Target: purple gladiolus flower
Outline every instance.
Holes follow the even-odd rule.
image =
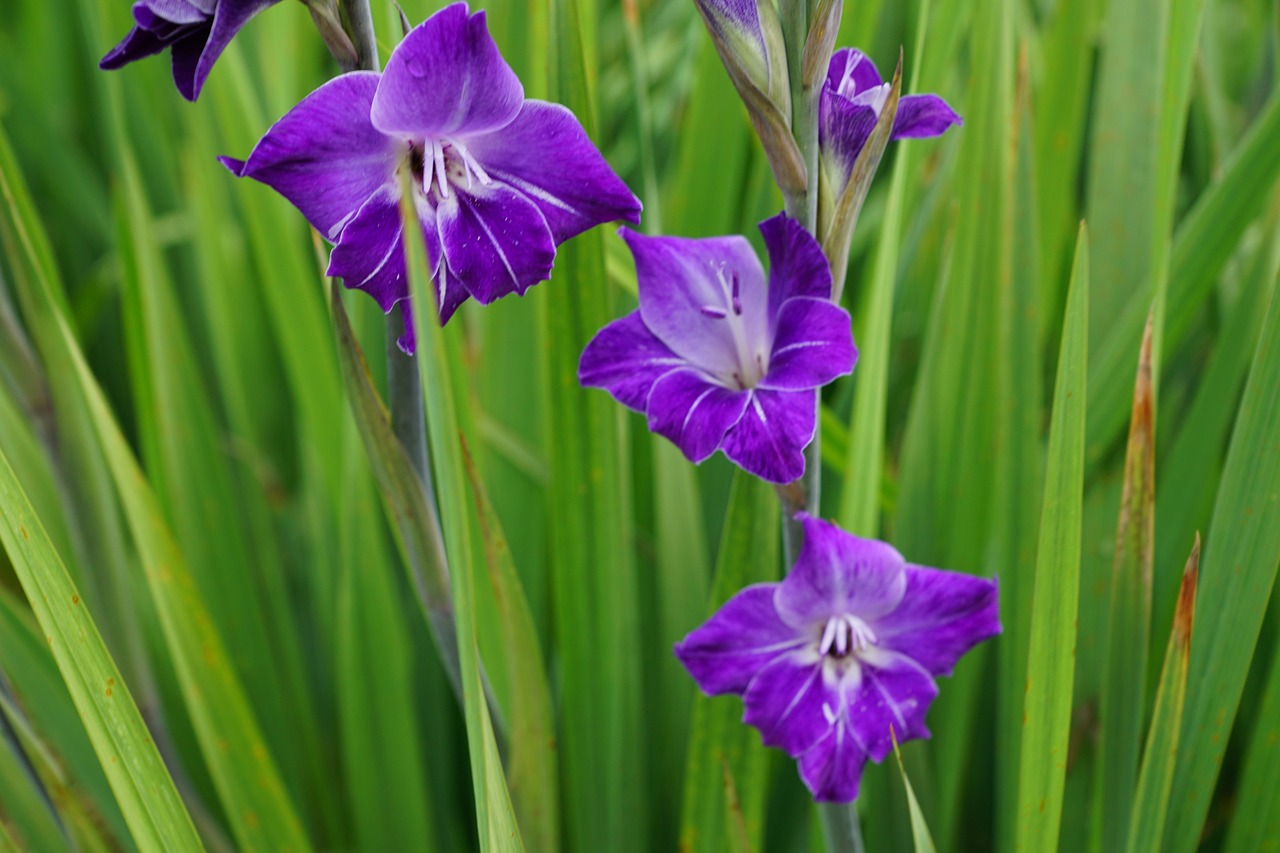
[[[640,309],[604,327],[585,348],[578,372],[583,385],[606,388],[622,404],[647,414],[650,429],[671,439],[691,461],[700,462],[719,449],[744,469],[771,482],[784,483],[800,478],[804,469],[803,449],[813,439],[818,388],[853,369],[856,356],[848,313],[830,301],[832,283],[828,263],[815,239],[796,222],[780,214],[759,225],[771,260],[768,289],[760,263],[746,238],[735,236],[700,239],[643,236],[625,229],[621,232],[636,258]]]
[[[997,584],[992,580],[906,564],[900,554],[886,543],[855,537],[828,523],[801,513],[805,540],[794,567],[782,582],[758,584],[744,589],[674,648],[677,656],[706,694],[739,694],[745,703],[743,721],[759,729],[765,745],[781,748],[797,760],[801,777],[818,801],[850,802],[857,797],[861,772],[868,758],[878,763],[892,750],[892,741],[929,737],[924,717],[937,692],[934,676],[949,675],[956,661],[979,642],[1000,633]]]
[[[174,81],[180,93],[191,102],[197,98],[214,63],[239,30],[255,15],[279,0],[140,0],[131,7],[135,25],[128,35],[101,60],[100,69],[112,70],[170,48]]]
[[[488,33],[484,11],[469,16],[466,3],[456,3],[438,12],[408,34],[394,50],[383,73],[352,72],[333,79],[308,96],[270,129],[245,161],[220,158],[235,174],[267,183],[291,201],[323,236],[335,243],[327,273],[373,296],[386,313],[408,297],[400,206],[403,170],[410,170],[413,198],[431,259],[441,322],[445,322],[468,296],[486,304],[510,293],[521,293],[549,277],[558,244],[598,224],[620,218],[637,223],[641,205],[592,144],[578,120],[563,106],[525,98],[522,86]],[[406,333],[399,343],[407,353],[415,349],[409,311],[405,311]]]
[[[857,49],[843,48],[833,54],[820,98],[820,144],[824,163],[830,172],[841,176],[837,186],[842,186],[851,173],[855,162],[872,132],[889,95],[890,84],[882,79],[872,60]],[[962,120],[941,97],[930,94],[901,96],[890,139],[937,137],[953,125],[961,124]]]

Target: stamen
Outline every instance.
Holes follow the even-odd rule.
[[[705,305],[700,307],[700,312],[705,316],[715,319],[723,319],[727,316],[727,312],[723,309],[713,306]]]
[[[818,647],[819,654],[826,656],[844,657],[851,653],[860,652],[877,643],[878,639],[873,630],[862,620],[850,614],[843,614],[829,619],[824,628]]]
[[[742,304],[740,298],[740,278],[736,271],[732,273],[731,288],[731,305],[734,315],[742,315]]]
[[[448,181],[445,162],[444,151],[444,143],[439,141],[433,141],[432,144],[438,183],[440,187],[441,195],[446,198],[449,196]]]
[[[468,188],[471,188],[471,177],[473,173],[485,187],[493,182],[483,168],[462,143],[455,141],[451,141],[451,145],[461,158],[467,170]]]

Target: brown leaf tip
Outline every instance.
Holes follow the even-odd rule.
[[[1178,640],[1184,647],[1189,647],[1193,624],[1195,600],[1201,549],[1201,539],[1197,530],[1192,550],[1185,567],[1176,608],[1173,629]]]

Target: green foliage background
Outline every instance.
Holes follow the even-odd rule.
[[[438,661],[419,593],[436,559],[372,391],[385,383],[383,318],[363,295],[330,300],[318,239],[283,199],[220,168],[215,155],[245,156],[270,123],[335,71],[301,3],[284,2],[254,19],[215,68],[198,105],[181,101],[160,58],[105,75],[95,64],[130,25],[126,0],[9,0],[0,14],[0,850],[805,850],[821,848],[813,810],[792,765],[739,723],[739,700],[699,698],[669,648],[739,587],[781,576],[776,496],[717,457],[696,469],[603,393],[577,387],[576,360],[590,334],[634,305],[634,270],[610,226],[563,246],[551,281],[423,335],[421,361],[463,666],[460,704]],[[838,44],[862,46],[888,73],[903,45],[907,91],[941,93],[966,119],[943,139],[893,144],[858,225],[845,297],[862,357],[854,376],[827,389],[822,420],[823,512],[857,534],[886,537],[913,562],[999,576],[1005,634],[961,663],[928,717],[934,739],[902,746],[912,801],[893,762],[868,768],[859,805],[869,851],[926,849],[925,823],[940,850],[1280,850],[1280,638],[1274,579],[1280,560],[1280,101],[1280,7],[1265,0],[865,0],[847,4]],[[490,3],[490,29],[531,95],[569,103],[646,206],[643,230],[691,236],[746,232],[781,207],[763,156],[691,2]],[[1151,315],[1151,420],[1127,439],[1145,319]],[[1194,623],[1173,616],[1195,533],[1204,537]],[[384,60],[401,29],[393,5],[373,3]],[[437,7],[404,0],[413,23]]]

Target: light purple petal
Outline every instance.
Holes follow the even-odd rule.
[[[907,95],[900,98],[892,135],[892,139],[915,138],[927,138],[939,136],[952,126],[962,124],[960,117],[940,96],[929,94]]]
[[[839,614],[852,614],[865,622],[879,624],[878,620],[891,613],[903,602],[907,586],[905,562],[899,553],[886,543],[854,536],[832,524],[801,512],[796,518],[803,523],[804,541],[795,564],[780,586],[775,602],[782,619],[798,628],[823,622]]]
[[[529,99],[513,121],[498,131],[467,138],[466,147],[490,176],[523,192],[542,211],[557,245],[600,223],[623,219],[637,224],[641,208],[639,200],[613,171],[589,138],[573,113],[563,106]]]
[[[259,142],[246,162],[221,157],[221,161],[238,176],[251,177],[272,187],[291,201],[317,230],[335,243],[346,221],[357,213],[366,201],[385,186],[395,185],[395,172],[399,155],[394,142],[371,126],[367,114],[379,76],[372,72],[352,72],[329,81],[307,97],[278,121]]]
[[[786,300],[778,316],[768,372],[758,387],[762,389],[785,390],[804,390],[820,387],[852,371],[857,355],[852,336],[850,318],[844,309],[824,299],[803,297]]]
[[[585,347],[579,366],[579,381],[584,386],[605,388],[621,403],[636,411],[645,412],[650,392],[655,382],[671,370],[684,366],[686,362],[674,353],[652,334],[644,324],[637,310],[603,327]]]
[[[872,60],[856,48],[843,48],[834,52],[829,63],[826,86],[848,99],[862,92],[881,85],[884,82]]]
[[[455,185],[448,196],[437,201],[436,213],[444,256],[451,271],[471,295],[484,305],[511,293],[524,294],[529,287],[549,277],[555,256],[555,246],[545,220],[536,206],[520,193],[496,181],[486,186],[476,181],[469,190]]]
[[[673,237],[649,237],[624,228],[619,230],[635,257],[641,314],[647,327],[672,350],[706,372],[727,381],[742,371],[733,325],[740,324],[748,358],[767,359],[767,305],[763,269],[749,243],[740,236],[693,239]],[[741,315],[735,315],[731,288],[736,275],[738,286],[738,305]]]
[[[706,622],[675,646],[675,653],[703,692],[712,695],[727,693],[742,694],[758,672],[780,655],[794,651],[807,641],[778,618],[772,601],[776,584],[764,583],[747,587],[735,595]]]
[[[692,369],[682,368],[666,373],[653,384],[647,403],[648,423],[650,430],[666,437],[676,444],[690,461],[699,463],[715,452],[725,434],[742,416],[751,393],[743,391],[733,391],[708,381],[704,375]]]
[[[873,626],[882,647],[895,650],[914,659],[934,675],[949,675],[956,661],[978,643],[1001,632],[996,581],[959,573],[908,565],[905,570],[906,586],[902,601],[894,611],[877,619]]]
[[[371,116],[373,125],[385,132],[419,140],[484,133],[506,126],[519,113],[524,97],[521,83],[502,57],[488,31],[483,10],[469,17],[467,3],[455,3],[432,15],[403,39],[391,55],[374,99]]]
[[[743,722],[759,729],[765,745],[783,749],[794,758],[801,755],[822,738],[832,726],[832,719],[827,716],[840,708],[837,686],[828,683],[821,658],[810,649],[805,648],[776,657],[752,679],[743,696],[744,708]]]
[[[782,305],[788,299],[802,297],[829,299],[832,293],[832,279],[829,263],[816,239],[795,220],[781,213],[759,224],[770,261],[768,295],[769,317],[775,323]]]
[[[859,744],[850,728],[847,716],[841,716],[823,738],[798,758],[798,767],[802,779],[817,801],[849,803],[856,799],[859,791],[861,776],[868,756]]]
[[[751,394],[751,402],[743,416],[724,438],[722,448],[726,455],[745,470],[773,483],[789,483],[803,475],[805,463],[803,449],[812,440],[816,426],[817,391],[786,392],[756,389]]]
[[[133,5],[133,15],[141,26],[154,26],[148,21],[158,19],[179,24],[194,23],[212,17],[216,10],[219,0],[141,0]],[[149,18],[141,16],[144,11]],[[240,6],[247,5],[241,1]],[[224,4],[228,1],[222,0]]]
[[[931,736],[924,720],[928,709],[938,692],[936,684],[928,672],[906,655],[872,647],[859,653],[861,676],[855,687],[846,691],[845,698],[850,730],[856,740],[864,746],[872,760],[878,762],[891,752],[894,736],[899,742]]]

